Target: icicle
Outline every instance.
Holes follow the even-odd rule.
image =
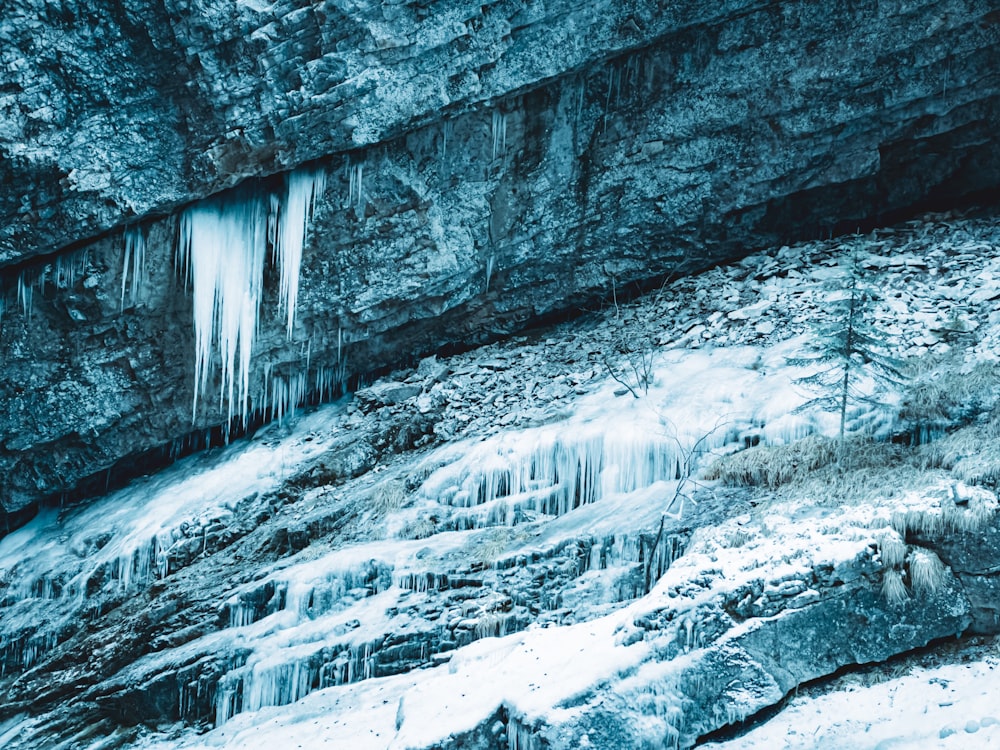
[[[249,586],[227,600],[225,607],[228,612],[229,627],[241,627],[252,624],[279,611],[292,614],[297,622],[318,618],[347,608],[358,600],[384,592],[394,585],[393,567],[375,559],[317,571],[313,575],[265,580]]]
[[[260,302],[267,229],[267,207],[260,197],[217,199],[196,204],[185,211],[181,220],[181,250],[192,287],[195,331],[195,381],[192,419],[196,416],[199,399],[208,386],[213,342],[218,341],[221,353],[220,405],[228,395],[228,418],[232,420],[238,393],[241,414],[246,420],[250,358]]]
[[[406,591],[412,591],[418,593],[436,592],[448,588],[448,575],[431,572],[416,573],[411,571],[398,575],[393,584]]]
[[[348,196],[345,208],[355,207],[356,211],[360,213],[362,204],[363,190],[363,172],[364,162],[349,163],[348,168]]]
[[[454,124],[452,120],[444,120],[442,127],[442,135],[441,158],[442,162],[446,161],[449,141],[453,134]]]
[[[492,136],[492,160],[496,160],[498,156],[503,155],[506,151],[506,115],[495,109],[492,114],[492,124],[491,128]]]
[[[241,682],[236,675],[228,674],[218,684],[216,691],[216,708],[215,725],[220,726],[230,720],[236,714],[243,710],[238,701],[240,692]]]
[[[31,282],[26,280],[24,270],[18,275],[17,286],[17,301],[21,306],[25,319],[31,319],[32,302],[33,286]]]
[[[37,275],[26,283],[30,284],[37,288],[44,298],[46,291],[46,285],[50,274],[54,274],[52,264],[45,264]],[[57,256],[55,262],[57,267],[61,268],[61,257]]]
[[[609,70],[608,87],[605,106],[603,116],[602,129],[602,133],[606,133],[610,107],[611,98],[613,86],[613,71]]]
[[[274,665],[263,663],[255,665],[244,677],[242,711],[255,711],[267,706],[279,706],[293,703],[311,692],[314,673],[314,669],[301,661]]]
[[[264,410],[270,413],[271,418],[281,423],[285,416],[305,401],[308,390],[306,370],[288,377],[268,374],[265,377],[265,397]]]
[[[423,497],[458,509],[452,519],[459,531],[497,525],[513,525],[525,519],[525,513],[564,514],[607,497],[645,490],[660,482],[671,482],[689,476],[702,456],[723,449],[731,440],[723,430],[701,435],[695,430],[670,437],[651,425],[625,420],[614,423],[565,424],[504,434],[470,447],[460,459],[433,472],[418,490]]]
[[[662,481],[675,479],[677,461],[684,449],[672,440],[627,429],[607,432],[574,426],[573,432],[547,429],[524,433],[522,441],[499,438],[485,443],[470,453],[467,463],[444,468],[428,479],[421,491],[427,496],[460,508],[478,509],[466,518],[457,515],[456,523],[472,528],[497,524],[514,524],[520,510],[529,509],[560,516],[581,505],[590,504],[612,494],[632,492]],[[450,495],[442,496],[439,487],[452,487]]]
[[[285,201],[279,209],[279,220],[275,223],[274,240],[274,253],[276,262],[280,270],[280,302],[286,313],[287,337],[292,337],[299,285],[299,274],[306,231],[314,210],[316,200],[325,191],[326,175],[322,170],[311,171],[300,170],[290,174],[287,181]]]
[[[336,388],[339,383],[335,372],[328,371],[326,368],[321,366],[317,369],[314,384],[315,391],[317,398],[321,401],[325,401],[331,399],[336,392]]]
[[[347,342],[342,326],[338,325],[337,338],[337,352],[336,367],[334,372],[330,374],[332,383],[339,385],[343,392],[347,393],[347,361],[344,353],[344,349]]]
[[[518,718],[511,716],[507,728],[509,750],[538,750],[541,746],[536,734],[531,727],[522,722]]]
[[[268,706],[279,706],[294,703],[317,689],[371,679],[374,675],[376,649],[380,642],[367,642],[346,647],[337,646],[338,653],[330,660],[324,661],[326,649],[319,644],[303,644],[299,647],[255,656],[245,665],[229,671],[219,681],[216,694],[216,725],[222,725],[239,713],[256,711]]]
[[[137,302],[144,269],[146,245],[146,239],[141,227],[137,226],[126,227],[124,234],[124,243],[120,310],[125,310],[126,289],[129,293],[129,298],[133,305]],[[129,283],[129,274],[131,270],[131,283]]]
[[[40,290],[43,294],[50,273],[52,282],[58,289],[71,289],[76,286],[78,281],[85,276],[88,262],[88,250],[82,250],[63,255],[56,256],[53,264],[45,266],[37,280]]]

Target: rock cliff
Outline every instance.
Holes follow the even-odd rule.
[[[665,274],[698,269],[774,242],[854,228],[922,205],[959,203],[1000,183],[995,135],[1000,117],[1000,20],[989,1],[806,3],[793,2],[575,3],[290,3],[151,1],[41,3],[12,0],[0,21],[0,50],[5,70],[0,91],[0,249],[5,300],[0,332],[0,493],[7,525],[18,525],[41,499],[91,487],[157,463],[226,422],[227,405],[212,402],[191,416],[195,377],[192,303],[175,268],[179,212],[193,201],[233,201],[280,192],[290,170],[304,165],[327,174],[303,253],[297,321],[290,342],[277,313],[277,271],[264,276],[261,323],[250,371],[250,403],[258,418],[273,407],[333,390],[349,376],[455,343],[473,344]],[[145,238],[145,263],[129,265],[122,236],[130,230]]]

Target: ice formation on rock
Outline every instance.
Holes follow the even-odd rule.
[[[683,448],[663,436],[646,432],[636,425],[626,424],[616,431],[605,426],[574,425],[572,432],[550,428],[484,442],[472,451],[468,460],[446,468],[429,478],[422,488],[422,493],[454,507],[471,509],[458,522],[462,528],[479,528],[497,524],[512,525],[519,512],[533,511],[560,516],[579,506],[595,502],[609,494],[630,492],[679,477],[686,459]]]
[[[192,419],[196,416],[199,401],[209,384],[213,344],[218,344],[221,359],[220,404],[228,398],[228,417],[232,420],[238,395],[240,414],[246,415],[249,390],[250,359],[260,303],[267,232],[267,205],[261,196],[240,196],[201,202],[187,209],[182,216],[180,249],[186,277],[192,288],[195,335],[195,377]],[[237,350],[241,360],[236,362]]]
[[[158,475],[138,481],[91,504],[63,510],[47,509],[26,525],[0,539],[0,674],[27,668],[68,637],[81,625],[102,616],[101,603],[120,601],[136,596],[204,552],[210,536],[209,528],[220,528],[233,519],[233,508],[242,497],[275,488],[300,465],[328,449],[332,436],[316,432],[342,408],[334,403],[302,417],[278,451],[266,439],[235,444],[215,455],[191,456]],[[307,581],[307,596],[315,601],[326,601],[341,579]],[[229,604],[234,624],[240,619],[255,622],[253,606]],[[280,596],[298,611],[296,593]]]
[[[271,419],[281,422],[290,412],[310,399],[320,402],[328,401],[346,390],[345,382],[346,377],[341,369],[332,369],[321,366],[314,368],[311,372],[307,364],[299,371],[292,373],[277,373],[267,368],[264,375],[264,389],[262,411]]]
[[[280,273],[280,304],[286,311],[286,329],[291,338],[298,293],[298,282],[304,238],[315,200],[325,186],[324,171],[300,170],[289,175],[281,195],[249,190],[232,193],[192,205],[181,216],[180,266],[192,289],[195,332],[195,381],[192,411],[194,417],[210,381],[213,349],[218,346],[220,361],[219,401],[228,405],[227,417],[230,421],[238,414],[245,423],[248,417],[250,366],[254,339],[259,322],[266,252],[269,244]]]

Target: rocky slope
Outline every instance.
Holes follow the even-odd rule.
[[[780,248],[670,284],[655,296],[524,337],[393,373],[351,397],[174,467],[85,505],[44,514],[0,541],[1,737],[5,747],[267,747],[282,743],[370,748],[463,748],[690,747],[705,735],[773,705],[798,686],[858,663],[875,662],[964,633],[996,634],[998,547],[995,363],[1000,327],[993,305],[1000,296],[997,221],[989,215],[967,219],[937,217],[851,239]],[[836,416],[818,409],[802,385],[811,368],[796,364],[818,323],[833,320],[852,258],[880,297],[866,312],[896,356],[922,363],[905,388],[859,376],[849,422],[884,436],[938,438],[918,448],[863,441],[842,454],[816,433],[837,433]]]
[[[921,204],[954,204],[999,184],[995,137],[1000,119],[1000,22],[988,0],[811,4],[798,2],[630,3],[404,3],[106,2],[12,0],[0,20],[0,184],[0,259],[5,311],[0,319],[0,498],[8,527],[24,522],[38,502],[158,463],[187,439],[226,422],[227,405],[208,404],[191,419],[194,384],[192,304],[174,270],[179,208],[241,183],[237,193],[205,203],[208,211],[281,194],[292,168],[305,164],[326,174],[303,257],[297,322],[289,342],[283,325],[272,319],[279,274],[264,277],[263,316],[251,366],[250,398],[258,417],[266,416],[276,373],[287,401],[328,390],[351,372],[366,372],[454,342],[477,343],[624,289],[631,282],[700,268],[769,244],[858,226]],[[126,258],[122,232],[140,233],[147,243],[144,266]]]

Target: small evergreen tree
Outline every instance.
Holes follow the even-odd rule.
[[[819,367],[816,372],[797,381],[820,395],[806,403],[803,408],[817,405],[826,410],[839,412],[839,434],[842,442],[846,432],[848,405],[851,401],[869,399],[856,388],[857,380],[865,374],[874,378],[877,383],[899,385],[903,379],[900,362],[892,356],[888,333],[877,328],[874,321],[873,306],[878,298],[877,290],[865,282],[859,254],[860,240],[855,240],[843,265],[843,273],[836,281],[836,289],[843,292],[828,307],[831,317],[814,325],[814,338],[808,346],[809,352],[801,357],[788,359],[791,365]]]

